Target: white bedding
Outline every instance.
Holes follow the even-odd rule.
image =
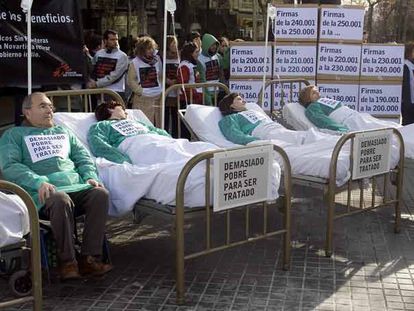
[[[331,135],[327,139],[309,144],[301,145],[294,145],[271,139],[271,142],[284,148],[290,160],[292,169],[292,174],[297,175],[307,175],[329,179],[329,168],[332,152],[339,137]],[[186,120],[199,138],[221,146],[234,145],[226,140],[219,129],[218,123],[222,116],[218,108],[209,106],[195,105],[188,105],[185,116]],[[336,184],[339,186],[345,183],[350,178],[349,165],[349,147],[345,146],[339,155],[337,165]],[[391,163],[394,167],[398,160],[398,152],[392,152],[393,157]],[[248,109],[262,109],[254,103],[249,103],[246,105]],[[208,123],[201,121],[208,120]]]
[[[158,135],[145,134],[127,139],[118,147],[129,155],[134,165],[126,163],[122,164],[113,163],[101,158],[96,158],[96,163],[100,177],[110,192],[112,204],[110,208],[110,215],[118,216],[132,210],[135,203],[142,197],[153,199],[162,204],[175,205],[176,182],[183,166],[192,156],[201,152],[219,148],[215,145],[203,142],[193,143],[183,139],[177,140]],[[201,162],[190,174],[185,186],[185,205],[189,207],[201,206],[205,204],[204,186],[205,182],[204,172],[205,166]],[[80,139],[87,146],[87,133],[90,126],[96,121],[92,113],[55,113],[55,122],[70,128]],[[275,161],[273,184],[273,200],[278,197],[277,191],[279,187],[280,175],[280,168]],[[128,117],[138,120],[142,120],[138,111],[128,111]]]
[[[381,120],[376,119],[370,126],[369,120],[373,118],[373,117],[366,115],[365,122],[358,122],[358,120],[354,120],[351,124],[351,130],[356,131],[366,130],[376,128],[378,124],[382,124],[385,127],[390,127],[397,128],[403,136],[405,148],[405,157],[409,158],[414,159],[414,124],[403,126],[401,126],[396,123],[391,121]],[[305,108],[297,102],[287,103],[283,108],[283,116],[287,123],[297,130],[306,130],[311,128],[318,129],[314,124],[309,121],[305,114]],[[339,118],[345,116],[339,112],[337,117],[335,114],[333,117],[337,122],[341,123]]]
[[[0,247],[2,247],[18,242],[22,237],[28,233],[30,228],[28,211],[23,202],[20,198],[16,195],[7,194],[0,192]]]

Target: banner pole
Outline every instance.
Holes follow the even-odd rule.
[[[167,35],[167,28],[168,24],[167,17],[168,19],[167,10],[167,0],[165,0],[164,5],[164,21],[163,42],[163,55],[162,82],[162,94],[160,106],[161,112],[161,123],[159,127],[163,129],[164,129],[164,121],[165,117],[164,113],[165,101],[165,95],[166,75],[166,65]]]
[[[29,96],[32,92],[32,61],[31,36],[31,5],[28,9],[27,14],[27,65],[28,85],[28,94]]]

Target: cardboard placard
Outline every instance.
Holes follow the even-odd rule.
[[[283,85],[277,84],[274,88],[274,109],[278,109],[282,107],[281,103],[282,104],[284,104],[292,102],[298,102],[300,90],[305,87],[305,84],[301,83],[284,83]],[[314,84],[314,80],[312,80],[308,79],[308,80],[311,85]]]
[[[400,83],[393,84],[375,83],[360,83],[359,107],[359,111],[368,113],[374,115],[399,115],[401,110],[401,97],[402,87]]]
[[[359,133],[355,134],[355,137],[353,149],[353,158],[354,162],[352,176],[353,180],[382,174],[388,172],[390,168],[392,134],[392,130],[380,130],[364,133]]]
[[[321,97],[328,97],[339,101],[343,104],[350,108],[358,111],[359,93],[359,83],[343,83],[336,81],[318,81],[318,87]]]
[[[273,145],[266,145],[251,148],[231,150],[214,154],[214,212],[220,211],[236,207],[268,200],[271,198],[271,184],[272,155]]]
[[[363,35],[364,17],[365,10],[363,6],[326,7],[322,6],[320,16],[321,15],[319,40],[324,41],[357,41],[362,42]]]
[[[387,79],[402,80],[403,75],[404,57],[404,45],[391,44],[387,45],[362,44],[361,59],[361,77],[365,78],[371,78],[376,80],[381,79]]]
[[[248,102],[253,102],[258,103],[258,96],[261,89],[263,85],[263,81],[258,79],[254,80],[242,80],[230,79],[229,86],[230,92],[234,92],[238,93]],[[271,87],[268,87],[264,95],[264,102],[261,107],[266,111],[270,111],[270,101]]]
[[[253,43],[249,44],[242,44],[238,45],[232,44],[230,48],[230,75],[240,77],[262,77],[266,71],[267,76],[271,77],[272,55],[272,46],[270,45],[268,46],[267,55],[267,59],[266,66],[264,66],[265,50],[264,45],[259,43]]]
[[[361,45],[351,44],[320,43],[318,47],[319,52],[318,56],[317,75],[332,76],[341,76],[350,78],[359,77],[360,71],[360,61]]]
[[[316,73],[316,45],[304,45],[292,44],[290,45],[276,45],[274,48],[274,75],[279,75],[285,77],[293,77],[314,76]]]
[[[275,37],[278,41],[288,40],[297,41],[316,41],[317,37],[317,33],[318,7],[297,7],[291,6],[287,7],[279,6],[276,9],[276,17],[274,21]]]

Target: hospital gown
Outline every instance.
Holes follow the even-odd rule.
[[[257,140],[275,140],[279,142],[284,146],[289,145],[300,145],[314,142],[325,139],[330,139],[332,135],[317,132],[313,130],[303,131],[294,131],[287,129],[280,124],[271,120],[266,114],[255,110],[247,110],[245,111],[239,112],[224,116],[219,122],[219,127],[226,139],[234,143],[244,145]]]
[[[105,120],[97,123],[91,127],[88,133],[88,142],[92,152],[95,156],[105,158],[110,161],[117,163],[127,162],[136,165],[144,165],[176,164],[179,162],[185,162],[195,155],[204,151],[218,149],[215,145],[203,142],[190,142],[186,139],[174,139],[165,131],[145,124],[137,121],[125,120]]]
[[[21,126],[10,129],[4,133],[0,141],[0,167],[5,179],[15,183],[19,185],[29,193],[35,202],[38,209],[42,206],[38,199],[38,190],[43,182],[54,184],[58,191],[63,191],[67,193],[76,192],[93,187],[85,182],[89,179],[98,180],[95,166],[87,151],[72,132],[60,126],[54,126],[50,128],[42,128],[26,126]]]

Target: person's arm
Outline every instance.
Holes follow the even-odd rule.
[[[117,61],[115,69],[107,75],[97,80],[96,83],[97,87],[99,88],[108,86],[112,84],[123,77],[123,76],[126,72],[128,68],[128,58],[126,54],[122,54],[120,58]]]
[[[171,137],[171,136],[168,132],[163,129],[158,128],[151,125],[147,125],[143,123],[141,123],[147,126],[150,131],[155,132],[160,135],[164,136]]]
[[[253,141],[259,140],[259,139],[251,135],[245,134],[241,129],[237,121],[233,118],[229,116],[222,118],[219,122],[219,127],[222,133],[225,137],[228,140],[236,144],[245,145]]]
[[[75,164],[76,170],[81,177],[84,182],[88,184],[88,180],[94,180],[99,181],[96,167],[89,153],[86,149],[78,139],[71,131],[67,130],[69,135],[70,151],[69,157],[73,162]]]
[[[38,175],[33,171],[27,165],[23,164],[23,155],[22,150],[23,146],[19,142],[23,137],[18,137],[14,131],[8,131],[2,135],[0,142],[0,169],[5,179],[19,185],[28,190],[37,191],[43,183],[49,183],[49,180],[47,176]]]
[[[201,83],[206,82],[206,70],[204,65],[199,61],[197,61],[197,70],[199,73],[199,82]]]
[[[132,91],[134,93],[138,95],[142,95],[143,91],[141,84],[138,82],[137,75],[134,64],[132,62],[131,65],[129,67],[127,75],[127,84]]]
[[[350,130],[345,126],[334,121],[328,116],[324,113],[319,104],[311,104],[306,108],[305,113],[306,117],[316,126],[319,128],[328,129],[341,132],[346,132]]]
[[[119,163],[127,162],[132,163],[128,155],[125,154],[118,150],[117,148],[110,145],[108,140],[109,132],[109,127],[105,127],[103,122],[98,122],[90,127],[88,134],[88,143],[91,150],[94,156],[98,157],[102,157],[112,162]]]

